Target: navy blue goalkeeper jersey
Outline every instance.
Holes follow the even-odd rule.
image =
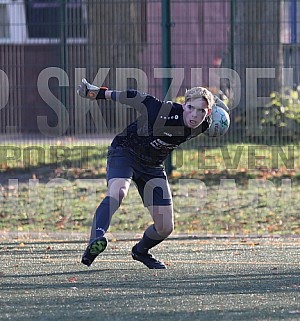
[[[141,93],[135,90],[128,90],[120,92],[113,92],[112,99],[133,107],[140,114],[136,120],[125,128],[126,129],[115,137],[111,145],[113,147],[119,146],[127,149],[134,158],[139,162],[148,166],[161,166],[169,154],[181,144],[194,137],[202,133],[209,127],[210,121],[210,117],[206,118],[201,125],[194,129],[189,128],[184,125],[183,116],[183,110],[182,105],[172,102],[164,102],[150,95]]]

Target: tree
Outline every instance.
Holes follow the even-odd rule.
[[[269,97],[270,93],[274,91],[279,91],[282,85],[283,50],[280,37],[281,31],[282,0],[232,0],[234,16],[232,16],[234,29],[232,48],[233,48],[232,57],[233,66],[240,76],[242,87],[240,104],[237,113],[242,115],[242,120],[246,113],[247,125],[248,133],[255,134],[258,114],[256,107],[264,107],[262,106],[256,106],[256,99],[255,94],[257,88],[257,97]],[[263,68],[275,68],[275,79],[259,79],[255,88],[251,86],[251,82],[246,83],[246,72],[247,68],[258,68],[260,74]]]
[[[136,1],[129,0],[116,0],[106,1],[88,0],[88,44],[88,78],[93,79],[100,68],[111,68],[105,83],[108,87],[117,89],[116,74],[116,69],[124,67],[129,68],[139,68],[139,53],[140,25],[138,20],[140,19],[138,12],[141,8],[141,3]],[[109,110],[109,115],[106,115],[107,121],[114,124],[117,130],[123,128],[130,120],[133,116],[131,112],[126,108],[119,108],[115,116]],[[127,85],[134,88],[134,83]],[[105,108],[102,109],[105,113]]]

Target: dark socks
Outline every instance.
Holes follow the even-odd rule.
[[[104,235],[108,229],[111,221],[112,216],[116,211],[120,205],[118,201],[110,196],[106,196],[101,203],[97,209],[94,216],[92,228],[91,232],[90,241],[91,241],[96,238],[100,237]]]
[[[137,243],[137,251],[141,253],[147,253],[149,249],[153,248],[154,247],[163,241],[166,238],[162,238],[156,231],[154,226],[152,225],[147,229],[143,235],[142,239]],[[150,233],[151,237],[148,236]]]

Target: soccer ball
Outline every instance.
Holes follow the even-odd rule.
[[[212,106],[211,121],[210,127],[203,133],[207,136],[212,137],[218,137],[222,136],[228,131],[230,124],[230,118],[228,113],[222,108],[216,105]]]

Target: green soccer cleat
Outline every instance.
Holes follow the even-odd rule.
[[[90,243],[87,247],[82,257],[81,263],[86,264],[84,265],[90,266],[99,254],[103,252],[106,248],[108,243],[106,238],[104,236],[102,237],[97,238]]]

